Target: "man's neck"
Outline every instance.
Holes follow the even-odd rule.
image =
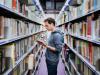
[[[55,27],[54,27],[51,32],[53,32],[57,29]]]

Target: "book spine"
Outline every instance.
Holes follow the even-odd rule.
[[[12,0],[12,8],[16,10],[17,2],[17,0]]]
[[[87,18],[87,23],[88,27],[87,36],[89,38],[91,38],[91,16]]]
[[[4,5],[4,0],[0,0],[0,4]]]
[[[3,38],[4,38],[4,17],[2,16],[0,16],[0,39]]]

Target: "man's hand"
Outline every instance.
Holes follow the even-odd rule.
[[[47,47],[47,44],[41,40],[37,40],[37,41],[39,44],[45,46],[43,47]]]
[[[39,44],[44,46],[44,47],[48,48],[53,51],[55,51],[55,48],[47,45],[48,44],[46,44],[41,40],[37,40],[37,41]]]

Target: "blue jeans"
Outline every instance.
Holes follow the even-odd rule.
[[[57,68],[58,62],[54,63],[50,61],[46,60],[47,67],[48,73],[48,75],[57,75]]]

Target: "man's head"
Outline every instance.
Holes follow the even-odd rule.
[[[52,31],[55,27],[55,20],[52,18],[48,18],[44,20],[44,23],[45,27],[48,31]]]

